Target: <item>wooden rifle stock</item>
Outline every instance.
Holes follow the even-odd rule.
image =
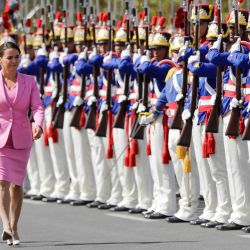
[[[185,123],[184,124],[180,137],[177,143],[177,145],[186,147],[190,147],[192,135],[193,119],[194,114],[196,107],[197,90],[199,82],[199,77],[195,75],[193,77],[192,92],[191,103],[190,114],[191,112],[191,117],[187,119]]]
[[[206,126],[206,132],[217,133],[218,133],[219,129],[219,120],[221,112],[221,106],[222,86],[222,75],[223,67],[221,66],[217,66],[216,73],[216,97],[215,102],[208,120],[208,122]],[[221,1],[219,0],[217,4],[218,12],[218,34],[220,34],[222,33],[221,20]],[[222,51],[222,45],[220,51]]]
[[[187,91],[188,72],[187,65],[187,60],[184,60],[183,73],[182,71],[183,75],[182,92],[183,98],[177,102],[178,106],[176,111],[171,125],[171,129],[176,129],[180,130],[183,128],[182,113],[184,109],[184,103]],[[184,18],[184,35],[185,33],[184,40],[184,44],[189,40],[188,33],[188,5],[186,1],[183,2]]]
[[[215,103],[213,107],[206,126],[206,132],[214,133],[218,133],[219,127],[219,120],[221,112],[221,104],[222,86],[222,67],[220,66],[217,67],[216,82],[216,98]]]
[[[146,74],[143,75],[143,76],[138,75],[139,81],[138,80],[139,88],[139,100],[140,98],[140,91],[141,91],[142,94],[142,90],[140,90],[140,88],[141,83],[144,82],[143,91],[143,100],[142,102],[144,106],[148,109],[148,91],[150,79],[148,75]],[[138,114],[136,115],[135,126],[132,127],[131,137],[135,139],[144,139],[144,134],[145,126],[141,126],[138,121]],[[144,18],[145,24],[145,28],[146,38],[145,36],[146,44],[146,49],[148,52],[149,48],[149,33],[148,14],[148,10],[147,6],[145,6],[144,10],[145,16],[145,20]],[[143,81],[142,81],[141,77],[142,78],[143,77]]]
[[[53,128],[63,129],[64,119],[65,108],[64,106],[67,99],[68,87],[68,67],[66,64],[63,68],[64,74],[63,95],[63,101],[57,108],[57,112],[56,112],[54,121],[52,121],[53,125]]]
[[[84,111],[84,103],[78,106],[75,106],[72,112],[73,113],[71,123],[70,121],[70,126],[73,127],[75,127],[79,129],[81,128],[81,123],[80,125],[81,120],[81,116],[83,111]],[[82,75],[82,79],[80,95],[81,99],[83,99],[84,101],[85,95],[86,83],[86,79],[84,75]]]
[[[111,98],[112,100],[111,91],[112,86],[113,78],[112,80],[113,71],[114,70],[110,69],[108,71],[107,82],[108,80],[107,93],[107,102],[108,110],[103,111],[101,115],[101,119],[97,130],[96,132],[96,136],[101,137],[106,137],[108,124],[108,112],[112,109],[111,104]]]
[[[130,75],[126,74],[125,73],[124,79],[125,77],[125,81],[124,94],[125,95],[127,99],[124,101],[120,103],[120,108],[116,117],[114,124],[114,128],[119,128],[124,129],[126,113],[128,101],[129,91]],[[127,0],[126,3],[126,15],[127,37],[127,44],[130,44],[130,36],[129,15],[128,10],[129,12],[129,1]]]
[[[56,114],[58,110],[58,108],[56,104],[59,98],[61,90],[60,72],[56,72],[56,78],[57,92],[55,97],[53,101],[54,101],[54,105],[52,111],[52,121],[54,121]]]
[[[183,128],[182,113],[184,109],[184,103],[187,91],[188,72],[187,65],[187,61],[184,62],[183,73],[183,79],[182,92],[183,98],[177,102],[178,106],[174,116],[173,121],[171,127],[171,129],[177,129],[181,130]]]
[[[87,129],[91,129],[95,131],[96,129],[96,120],[97,106],[97,102],[93,102],[90,107],[87,119],[86,126],[85,128]],[[93,69],[94,85],[94,93],[93,93],[97,100],[98,100],[98,69],[96,65],[93,65]]]
[[[237,108],[232,108],[231,113],[230,119],[225,134],[228,136],[238,136],[240,132],[239,129],[240,120],[241,114],[241,108],[239,107],[235,107]],[[239,67],[237,67],[236,70],[236,98],[237,100],[241,100],[241,71]]]
[[[120,108],[115,120],[114,124],[114,128],[119,128],[124,129],[125,120],[126,114],[127,105],[128,101],[126,100],[121,103],[120,104]],[[130,77],[127,73],[125,76],[125,87],[124,94],[128,99],[129,91],[129,85]]]
[[[193,120],[194,114],[196,108],[197,94],[199,83],[199,76],[195,75],[193,75],[192,92],[191,97],[191,101],[190,114],[191,114],[190,118],[187,119],[182,129],[180,137],[177,143],[177,145],[186,147],[190,147],[192,135]],[[195,25],[195,50],[198,51],[199,45],[199,18],[198,14],[199,12],[199,8],[197,4],[195,7],[196,24]]]
[[[230,119],[226,130],[226,135],[229,136],[236,136],[236,138],[239,134],[240,133],[239,128],[241,113],[241,109],[239,106],[235,108],[232,108]],[[238,67],[236,67],[236,72],[235,70],[236,76],[236,98],[239,102],[241,99],[241,69]],[[235,37],[235,42],[236,42],[239,36],[239,31],[238,26],[239,28],[238,15],[238,7],[239,9],[238,2],[236,1],[234,1],[234,5],[235,23],[235,32],[236,36]]]

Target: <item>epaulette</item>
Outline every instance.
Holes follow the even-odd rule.
[[[172,61],[168,59],[165,59],[161,61],[157,64],[157,66],[161,66],[163,64],[167,64],[171,66],[171,68],[174,67],[176,67],[176,64]]]
[[[246,41],[241,41],[241,45],[247,47],[250,52],[250,43]]]
[[[165,77],[165,82],[167,82],[179,68],[177,67],[172,67],[168,72],[166,78]]]

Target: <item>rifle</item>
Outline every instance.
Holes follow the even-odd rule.
[[[42,36],[43,42],[42,47],[43,45],[44,49],[46,49],[45,44],[45,15],[44,0],[42,2],[41,14],[42,24]],[[41,66],[40,69],[40,75],[39,80],[40,92],[41,98],[43,97],[44,93],[45,79],[44,81],[45,70],[43,66]]]
[[[142,74],[137,73],[137,78],[139,93],[139,100],[143,97],[142,102],[143,106],[147,108],[148,104],[148,88],[150,80],[149,76],[146,74],[142,75]],[[134,139],[143,139],[144,137],[144,131],[145,127],[140,125],[138,121],[139,114],[137,112],[135,119],[134,124],[132,128],[131,137]],[[145,47],[147,52],[149,49],[148,39],[149,37],[149,30],[148,13],[148,9],[146,4],[144,9],[145,17],[144,22],[145,24],[146,42],[146,46]],[[138,36],[136,39],[138,39],[137,43],[139,43],[138,29],[138,27],[137,26],[136,36]],[[144,87],[142,92],[142,84],[144,81]]]
[[[217,66],[216,73],[216,97],[215,102],[208,120],[208,122],[206,126],[206,132],[217,133],[218,133],[219,127],[219,120],[221,112],[221,108],[222,88],[222,75],[223,67],[221,66]],[[218,35],[221,34],[222,34],[221,13],[221,0],[216,0],[217,4],[218,12]],[[223,51],[222,46],[221,47],[220,51]]]
[[[184,109],[184,103],[187,92],[188,73],[187,62],[187,60],[184,60],[183,71],[182,73],[183,75],[182,92],[183,98],[177,102],[178,106],[174,116],[173,121],[171,127],[171,129],[177,129],[181,130],[183,128],[182,113]],[[184,44],[189,40],[188,31],[188,5],[186,0],[183,1],[184,19]]]
[[[80,129],[84,124],[81,124],[81,118],[83,114],[84,116],[84,103],[80,104],[82,105],[75,106],[72,112],[73,114],[70,124],[71,127],[75,127]],[[84,100],[86,91],[86,76],[82,74],[81,79],[81,84],[80,97],[83,101]],[[86,7],[83,7],[83,14],[84,32],[84,45],[87,46],[86,44],[87,36],[87,28],[86,11]],[[83,6],[83,1],[81,1],[81,6]]]
[[[52,105],[52,121],[54,121],[56,113],[57,113],[58,109],[58,106],[57,108],[56,104],[59,98],[61,89],[60,73],[58,72],[56,72],[56,87],[57,91],[56,95],[53,99],[54,105]],[[52,32],[52,48],[56,49],[58,48],[54,47],[55,45],[55,35],[53,22],[54,18],[52,7],[51,5],[48,5],[47,8],[49,20],[51,32]]]
[[[95,102],[93,102],[90,107],[85,128],[88,129],[96,130],[96,119],[97,107],[97,103]],[[93,69],[94,87],[94,92],[93,94],[96,99],[97,100],[98,100],[99,94],[98,78],[99,72],[97,65],[93,65]],[[96,38],[95,29],[95,25],[94,10],[92,5],[90,11],[91,12],[90,17],[92,24],[93,39],[94,45],[94,49],[92,50],[96,50]]]
[[[107,89],[106,100],[108,108],[108,110],[103,111],[101,115],[101,119],[97,130],[96,132],[96,136],[101,137],[106,137],[108,123],[110,123],[112,124],[112,96],[111,92],[113,80],[113,69],[109,69],[107,73]],[[111,54],[112,52],[112,25],[111,14],[110,10],[108,14],[109,26],[109,50]],[[111,118],[111,121],[108,120],[110,120]]]
[[[228,136],[238,136],[239,134],[239,126],[241,114],[241,107],[237,106],[239,107],[233,108],[232,109],[230,119],[225,134]],[[239,102],[241,99],[241,69],[238,67],[236,67],[236,98]],[[238,12],[239,8],[238,3],[236,0],[234,0],[234,4],[235,24],[235,42],[240,37],[239,32]]]
[[[127,74],[125,74],[124,79],[125,77],[124,95],[125,97],[126,95],[126,100],[120,103],[120,108],[115,120],[114,124],[114,128],[119,128],[124,129],[125,120],[126,114],[127,102],[128,104],[129,88],[130,76]],[[129,2],[130,1],[126,0],[125,11],[126,17],[127,35],[127,43],[130,44],[130,36],[129,15]]]
[[[62,97],[62,101],[60,103],[57,108],[57,112],[56,112],[54,120],[52,121],[53,123],[53,128],[63,129],[64,117],[65,109],[64,105],[67,99],[68,89],[68,65],[64,65],[63,67],[63,71],[64,81],[61,95],[59,96]],[[67,15],[66,6],[63,6],[65,7],[65,8],[63,12],[64,19],[64,23],[65,27],[64,26],[65,32],[65,51],[67,54]],[[66,2],[65,4],[66,5]]]
[[[177,143],[178,146],[181,146],[190,147],[192,134],[193,120],[194,113],[196,108],[197,91],[199,83],[199,76],[195,75],[193,75],[192,91],[191,100],[191,104],[190,111],[191,115],[186,121],[181,132],[180,138],[179,139]],[[198,51],[199,45],[199,7],[197,3],[195,6],[195,14],[196,18],[195,27],[195,50]]]

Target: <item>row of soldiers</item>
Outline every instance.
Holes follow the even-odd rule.
[[[44,139],[34,142],[28,166],[28,176],[30,188],[26,193],[26,198],[74,205],[86,205],[90,208],[109,209],[113,211],[128,211],[132,213],[142,213],[146,219],[166,219],[170,223],[184,223],[222,230],[232,230],[241,229],[246,232],[250,232],[250,165],[249,160],[250,144],[247,134],[249,112],[250,66],[250,21],[248,10],[239,9],[235,0],[235,10],[229,14],[225,23],[221,22],[221,5],[219,0],[216,5],[202,4],[194,4],[189,15],[189,5],[184,0],[184,5],[177,12],[175,22],[176,34],[170,34],[165,28],[165,17],[154,16],[149,26],[147,7],[141,14],[138,23],[135,11],[133,21],[129,20],[128,1],[126,1],[126,12],[116,31],[112,28],[110,13],[100,13],[98,23],[90,14],[90,23],[83,7],[83,15],[77,14],[78,26],[66,25],[66,18],[61,22],[62,14],[58,12],[46,39],[44,25],[41,21],[37,22],[37,31],[33,34],[26,32],[24,45],[25,53],[20,63],[19,71],[37,77],[45,109]],[[198,212],[200,194],[204,197],[205,207],[200,216]],[[229,125],[232,121],[236,123],[236,132],[229,132]],[[179,205],[177,210],[176,192],[180,193]],[[232,118],[234,111],[239,115]],[[216,123],[209,130],[209,124]],[[177,123],[177,114],[181,118]],[[212,115],[217,111],[217,116]]]

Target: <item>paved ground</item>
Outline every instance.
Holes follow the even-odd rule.
[[[157,250],[230,250],[250,250],[250,235],[240,231],[228,232],[221,232],[214,229],[204,229],[198,226],[192,226],[188,224],[170,224],[163,220],[158,221],[146,220],[140,215],[131,215],[126,212],[121,212],[117,213],[108,211],[102,211],[95,209],[91,209],[84,207],[73,207],[69,205],[46,204],[42,202],[25,201],[20,222],[20,233],[22,240],[22,245],[18,248],[27,249],[51,250],[54,249],[73,250],[77,249],[86,250],[144,250],[152,249]],[[11,249],[1,241],[0,246],[0,250]]]

